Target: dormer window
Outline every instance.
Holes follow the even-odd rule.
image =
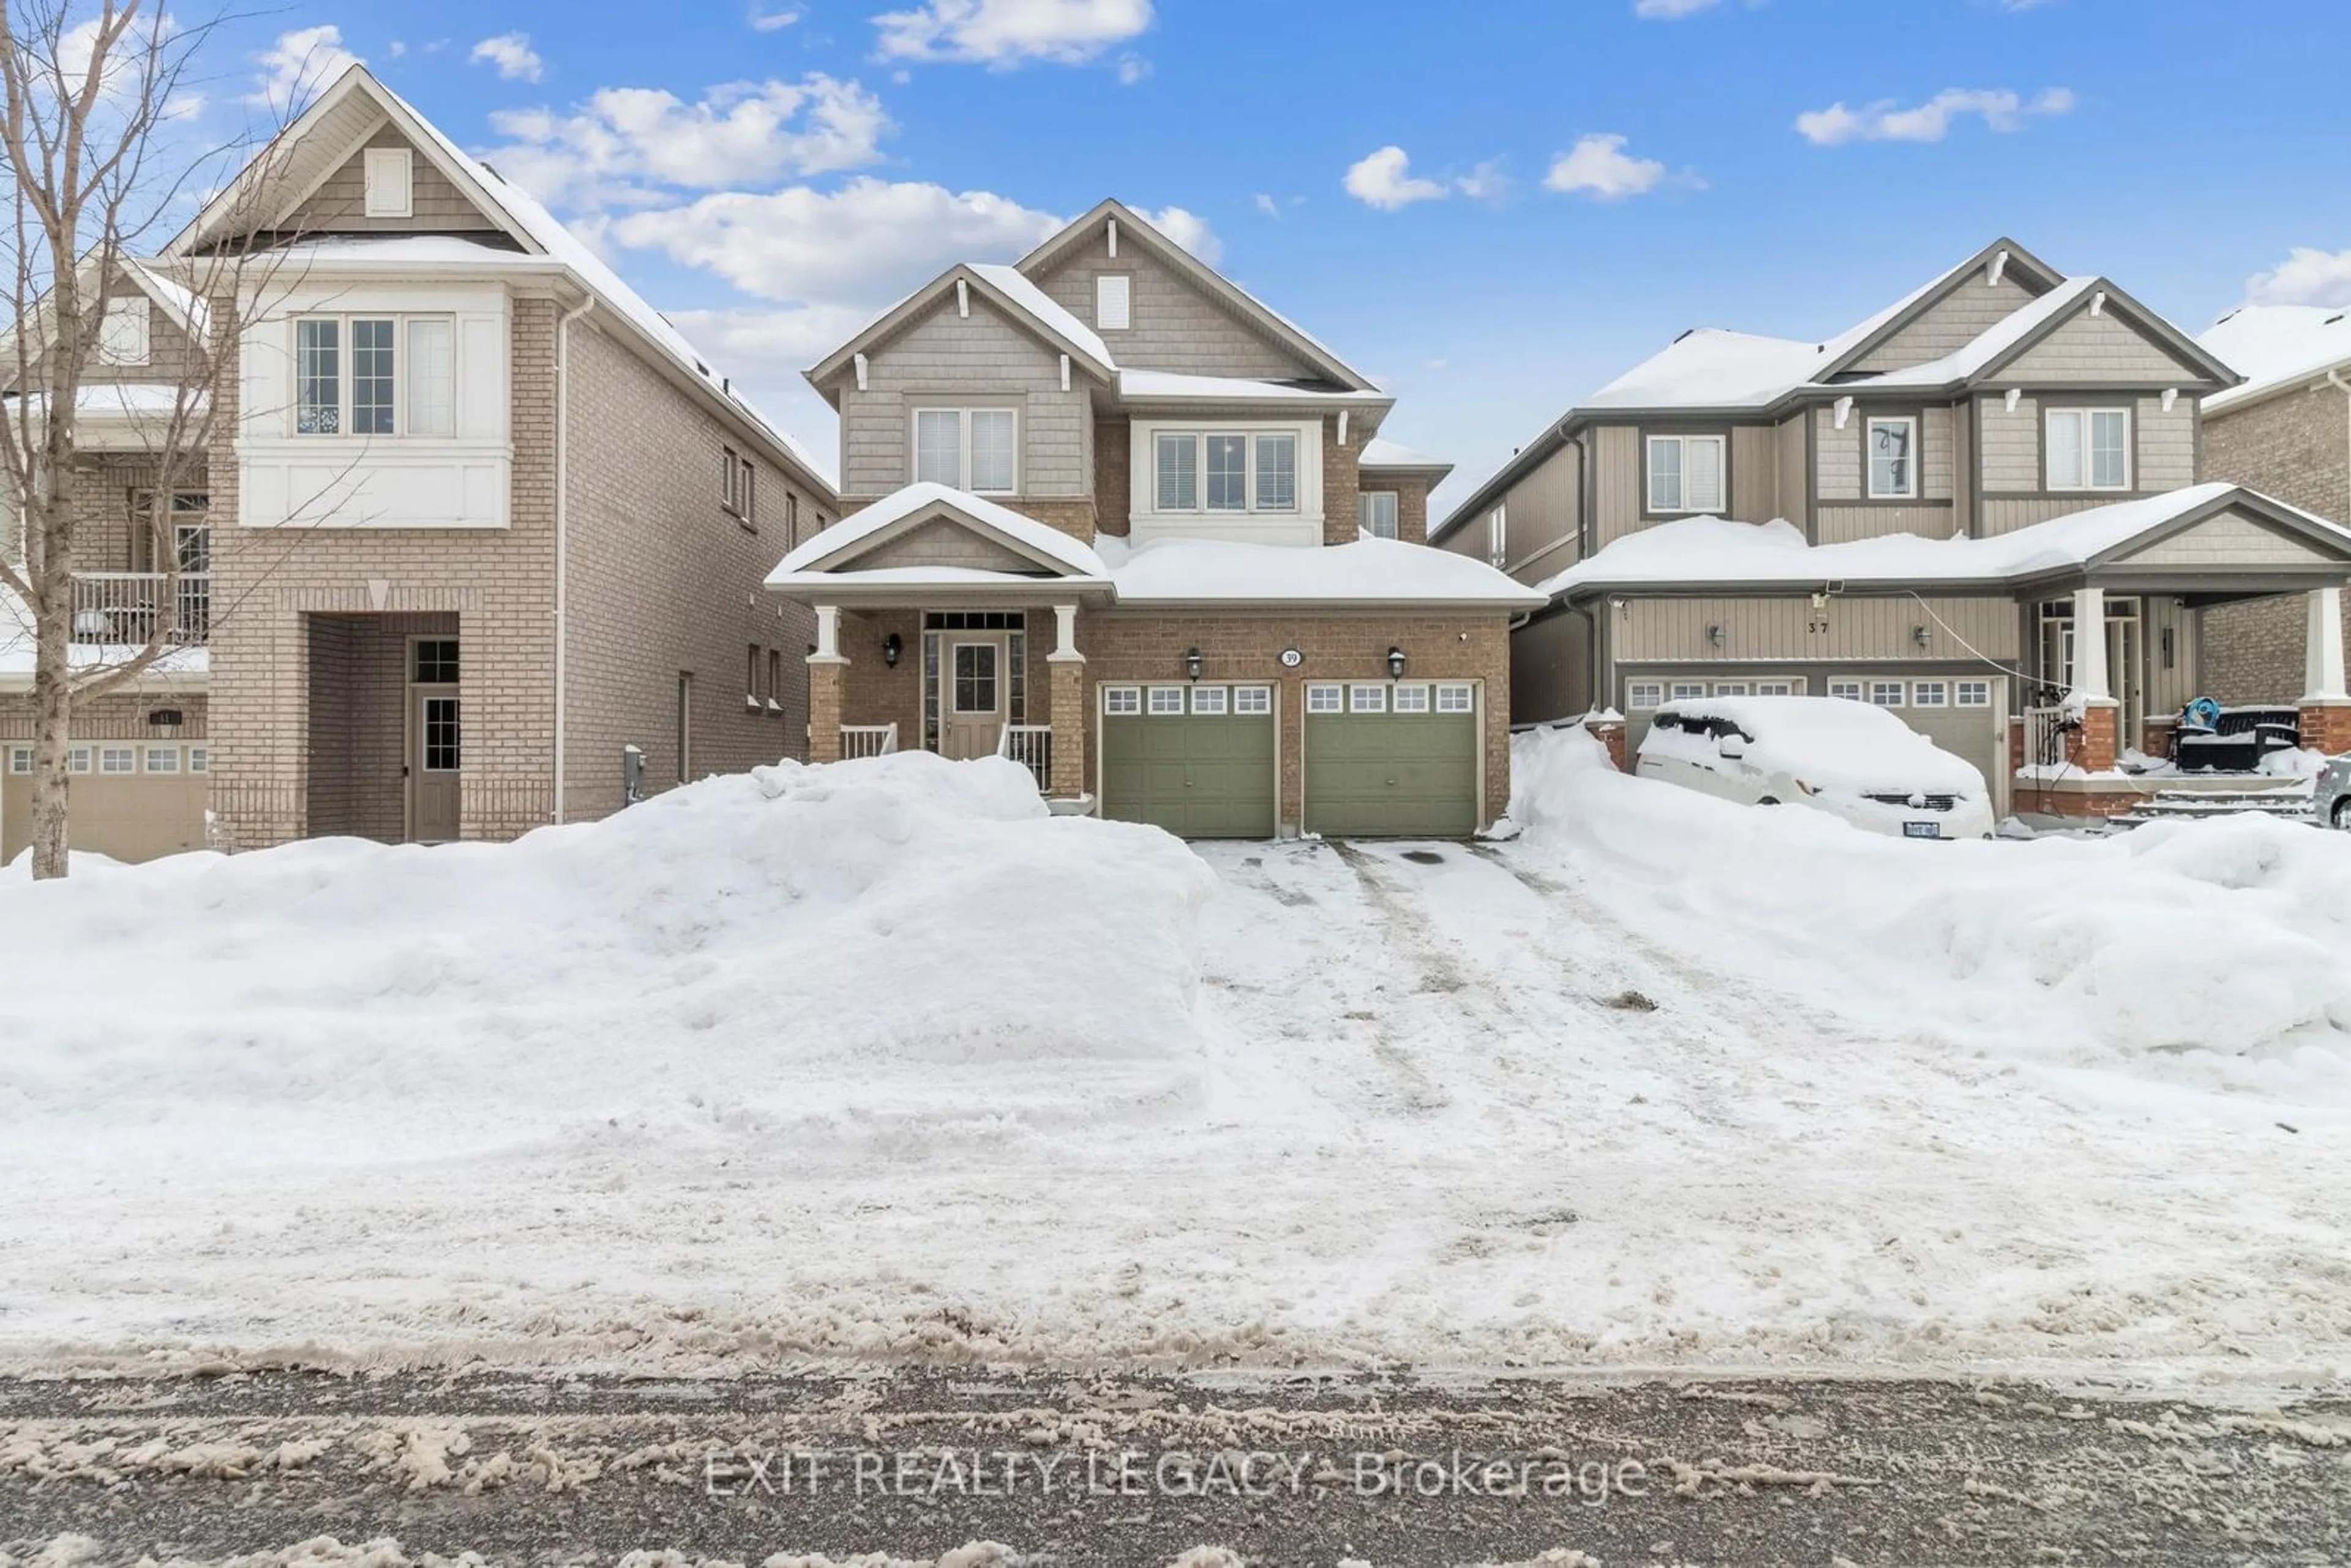
[[[1131,278],[1128,275],[1105,273],[1097,276],[1095,322],[1098,330],[1126,330],[1131,325]]]
[[[1868,465],[1867,496],[1870,499],[1915,499],[1917,495],[1917,421],[1907,417],[1872,417],[1867,421],[1865,437]]]
[[[413,152],[405,147],[366,148],[363,157],[363,214],[371,218],[406,218],[413,215]]]

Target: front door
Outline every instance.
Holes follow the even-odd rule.
[[[460,831],[462,733],[455,639],[419,639],[413,641],[403,772],[406,783],[408,839],[413,841],[438,842],[455,841]]]
[[[1001,636],[948,640],[942,743],[942,755],[956,760],[991,755],[997,750],[1007,716],[1006,641]]]

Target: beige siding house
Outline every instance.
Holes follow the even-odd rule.
[[[588,819],[690,778],[801,753],[810,618],[757,591],[774,558],[840,515],[823,470],[745,402],[695,350],[527,194],[463,152],[362,68],[349,69],[146,268],[163,278],[218,274],[205,258],[251,247],[237,298],[213,301],[214,342],[185,342],[156,311],[151,377],[169,356],[207,351],[214,361],[213,443],[186,497],[182,592],[202,597],[163,672],[76,719],[93,762],[73,783],[75,845],[135,858],[204,843],[238,850],[329,833],[392,841],[509,838],[543,824]],[[155,591],[156,564],[102,526],[76,635],[103,645]],[[139,493],[140,433],[87,427],[80,487],[95,521],[121,516]],[[9,743],[0,854],[24,843],[29,748]],[[0,743],[29,735],[29,716],[0,690]],[[115,738],[141,741],[123,772],[107,766]]]
[[[2099,276],[2064,276],[2004,238],[1831,340],[1808,342],[1696,329],[1554,421],[1436,528],[1439,547],[1484,559],[1544,592],[1549,603],[1512,638],[1514,716],[1524,723],[1604,712],[1635,747],[1659,705],[1707,695],[1782,694],[1846,696],[1882,705],[1983,769],[2008,807],[2062,815],[2123,810],[2155,786],[2124,766],[2167,756],[2182,708],[2208,690],[2207,628],[2241,603],[2294,624],[2293,677],[2234,695],[2299,707],[2306,741],[2348,746],[2338,637],[2304,636],[2351,577],[2351,537],[2326,518],[2345,511],[2345,495],[2273,494],[2202,480],[2262,477],[2214,469],[2199,411],[2239,383],[2231,367]]]
[[[1508,622],[1543,600],[1500,572],[1426,548],[1426,497],[1448,465],[1381,436],[1394,402],[1365,377],[1115,202],[1105,202],[1015,264],[952,267],[810,370],[808,379],[841,413],[845,518],[782,558],[768,586],[815,618],[809,754],[825,761],[908,749],[1025,762],[1056,810],[1148,821],[1193,837],[1468,834],[1499,816],[1508,797]]]

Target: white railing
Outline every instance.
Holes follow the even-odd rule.
[[[210,573],[185,572],[179,575],[173,598],[166,598],[170,578],[160,572],[77,572],[71,585],[71,638],[76,643],[138,646],[148,643],[160,628],[170,643],[200,646],[208,639],[211,606]],[[166,616],[161,612],[168,605],[176,605],[175,612]]]
[[[893,754],[898,749],[898,726],[893,723],[881,726],[840,726],[841,757],[843,760]]]
[[[1050,726],[1007,724],[1003,728],[997,755],[1018,761],[1029,768],[1037,780],[1040,792],[1050,788],[1051,751]]]
[[[2068,715],[2063,707],[2030,707],[2025,710],[2024,762],[2027,766],[2054,767],[2064,763],[2069,759],[2065,741]]]

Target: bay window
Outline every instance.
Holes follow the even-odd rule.
[[[2130,486],[2128,411],[2119,408],[2103,409],[2052,409],[2046,416],[2046,479],[2051,490],[2125,490]]]
[[[977,494],[1010,494],[1018,490],[1017,411],[998,408],[925,408],[914,411],[915,479],[919,482],[937,483]]]
[[[1918,495],[1917,468],[1917,421],[1909,417],[1873,417],[1866,422],[1867,497],[1871,499],[1913,499]]]
[[[1292,432],[1162,431],[1154,439],[1154,508],[1155,512],[1287,513],[1298,510],[1298,434]]]
[[[454,320],[447,316],[305,316],[295,322],[295,434],[302,435],[423,436],[445,438],[455,434],[455,368]]]
[[[1724,509],[1725,437],[1719,435],[1659,435],[1647,437],[1647,509],[1653,513],[1719,513]]]

